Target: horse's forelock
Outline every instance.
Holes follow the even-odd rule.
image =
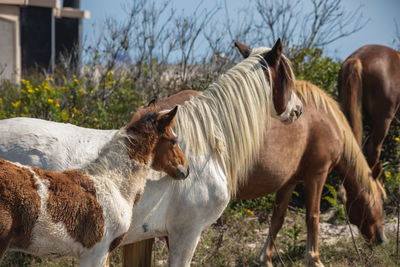
[[[281,62],[280,67],[283,71],[281,74],[280,78],[283,80],[285,89],[295,92],[296,91],[295,87],[295,83],[296,79],[291,66],[290,60],[282,53],[280,61]],[[272,48],[266,47],[259,47],[257,48],[252,48],[251,53],[251,55],[259,55],[263,54],[272,50]],[[271,81],[271,87],[273,86]]]

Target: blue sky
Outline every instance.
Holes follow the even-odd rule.
[[[400,0],[342,0],[344,7],[350,10],[354,10],[362,4],[362,11],[364,18],[369,19],[368,23],[362,30],[347,37],[334,42],[326,47],[325,53],[332,57],[344,59],[352,52],[363,45],[368,44],[381,44],[393,47],[393,38],[395,34],[395,18],[400,28]],[[89,41],[95,39],[95,33],[99,32],[104,22],[106,17],[112,17],[118,19],[122,19],[126,16],[122,6],[128,0],[81,0],[81,8],[91,12],[91,19],[84,21],[83,26],[85,39]],[[190,14],[199,1],[191,0],[171,0],[174,6],[180,11]],[[235,12],[249,1],[237,0],[228,0],[232,12]],[[204,7],[211,9],[215,4],[215,0],[204,0]]]

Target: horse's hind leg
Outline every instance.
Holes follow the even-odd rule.
[[[4,210],[5,209],[0,208],[0,264],[9,245],[11,238],[12,218],[8,211]]]
[[[272,258],[274,247],[274,241],[277,235],[282,226],[287,208],[296,184],[288,184],[279,190],[276,195],[274,206],[273,214],[271,219],[271,223],[268,237],[260,253],[259,258],[260,262],[266,263],[268,266],[272,266]]]
[[[387,134],[392,120],[393,116],[383,119],[373,118],[373,123],[371,132],[365,146],[365,150],[369,166],[371,167],[373,174],[373,178],[378,178],[382,170],[381,162],[379,160],[381,152],[382,145]]]
[[[307,240],[306,251],[306,255],[305,255],[307,266],[316,266],[320,267],[324,266],[320,260],[319,254],[318,243],[319,215],[320,217],[320,201],[322,192],[328,173],[328,168],[325,170],[321,170],[313,173],[313,175],[308,175],[304,182],[305,187],[306,207]]]

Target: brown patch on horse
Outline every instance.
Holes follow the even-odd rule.
[[[125,237],[127,233],[125,233],[120,236],[114,239],[111,243],[109,247],[109,253],[110,253],[120,245]]]
[[[74,240],[81,243],[84,247],[89,248],[93,247],[97,242],[101,241],[104,231],[105,222],[102,208],[98,202],[96,195],[96,191],[92,180],[87,175],[75,170],[61,172],[53,172],[32,167],[40,179],[44,179],[49,181],[48,192],[47,211],[51,216],[55,224],[60,222],[66,227],[67,231]]]
[[[21,248],[25,248],[29,246],[31,239],[32,231],[39,216],[40,210],[40,199],[33,174],[26,168],[20,167],[0,158],[0,244],[7,246],[8,242],[12,242],[13,246]],[[0,259],[1,257],[1,253],[5,251],[0,251]]]
[[[139,193],[135,196],[134,205],[135,205],[139,202],[141,198],[143,193],[141,193],[143,192]]]

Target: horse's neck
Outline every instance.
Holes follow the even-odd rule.
[[[108,182],[112,182],[125,198],[130,201],[134,201],[138,188],[140,192],[144,186],[145,180],[148,171],[148,167],[133,160],[128,156],[127,149],[124,143],[123,137],[117,135],[105,146],[96,160],[90,163],[85,167],[82,170],[100,183],[105,184]]]
[[[348,167],[344,160],[342,160],[338,167],[339,176],[341,180],[346,191],[346,195],[347,201],[351,202],[356,199],[366,199],[364,200],[370,199],[370,196],[367,189],[357,180],[356,174],[354,168],[352,168]]]

